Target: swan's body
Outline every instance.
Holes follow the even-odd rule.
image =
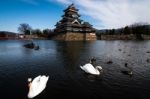
[[[100,71],[98,70],[102,70],[102,67],[100,66],[96,66],[94,69],[94,66],[90,63],[88,63],[82,66],[80,66],[81,69],[87,73],[95,75],[100,75]]]
[[[33,81],[29,83],[29,89],[28,98],[32,98],[36,96],[42,92],[45,88],[48,80],[49,78],[49,76],[45,77],[47,76],[37,76],[36,79],[35,77]]]

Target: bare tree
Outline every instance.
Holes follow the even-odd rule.
[[[18,28],[18,31],[21,33],[28,35],[30,35],[30,33],[32,29],[30,25],[26,23],[23,23],[21,24],[20,25]]]
[[[33,35],[41,36],[42,35],[42,31],[39,29],[34,29],[32,32]]]
[[[44,35],[48,35],[53,32],[49,29],[44,29],[43,32]]]

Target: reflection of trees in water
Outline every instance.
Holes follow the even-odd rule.
[[[84,42],[81,41],[77,42],[57,42],[57,60],[61,61],[61,63],[64,68],[64,69],[68,76],[72,78],[73,79],[77,77],[77,79],[80,75],[81,77],[80,72],[81,72],[80,69],[80,65],[82,65],[88,62],[89,62],[89,57],[91,56],[89,56],[92,52],[91,53],[92,49],[91,50],[92,46],[91,48],[92,45],[94,48],[93,44],[92,44],[88,42]]]
[[[70,60],[68,61],[71,65],[75,65],[78,60],[80,56],[81,48],[83,47],[83,43],[78,43],[77,45],[74,41],[73,43],[69,42],[70,43],[66,43],[64,49],[65,47],[67,58]]]
[[[78,65],[79,65],[80,56],[83,50],[82,50],[84,46],[84,42],[58,42],[57,45],[58,43],[57,48],[58,53],[59,51],[59,56],[61,59],[62,61],[63,59],[63,64],[66,64],[64,65],[65,67],[65,68],[69,69],[73,69],[74,68]]]

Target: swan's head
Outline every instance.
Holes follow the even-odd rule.
[[[96,66],[96,70],[97,68],[100,72],[102,69],[102,67],[100,66]]]
[[[30,88],[32,80],[32,78],[28,78],[28,87]]]
[[[32,78],[28,78],[28,82],[31,82],[32,80]]]

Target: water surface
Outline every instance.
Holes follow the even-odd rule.
[[[35,40],[34,42],[40,46],[40,50],[36,50],[24,48],[22,45],[28,43],[28,41],[10,40],[1,40],[0,43],[0,91],[1,97],[5,97],[5,99],[26,99],[28,91],[27,78],[31,77],[33,78],[39,75],[49,75],[49,78],[46,89],[38,96],[34,99],[39,99],[72,98],[96,99],[117,98],[148,99],[150,98],[150,64],[146,60],[150,58],[150,53],[147,52],[150,51],[150,41],[105,41],[83,42],[65,42],[46,40]],[[100,76],[87,75],[78,67],[88,62],[89,62],[89,58],[94,56],[97,60],[95,65],[100,65],[103,67],[103,71]],[[121,70],[124,69],[124,64],[128,62],[128,66],[133,69],[133,76],[125,75],[121,73]],[[107,63],[110,59],[113,63],[108,65]]]

